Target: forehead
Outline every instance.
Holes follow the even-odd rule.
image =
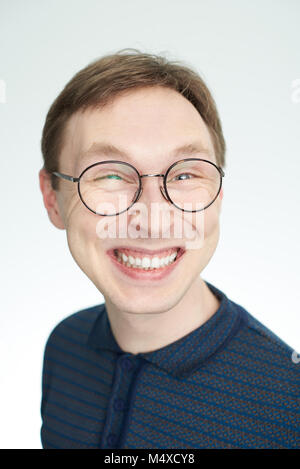
[[[68,121],[64,137],[64,144],[60,160],[61,166],[65,171],[66,166],[70,168],[77,168],[87,166],[88,160],[95,162],[97,158],[97,152],[92,149],[102,148],[104,143],[109,149],[109,145],[116,147],[126,156],[131,156],[131,162],[143,163],[148,166],[152,161],[155,167],[159,163],[167,162],[167,155],[175,156],[175,148],[191,145],[206,149],[211,156],[210,160],[215,161],[213,145],[209,131],[198,111],[190,102],[176,91],[161,86],[128,91],[117,97],[109,104],[101,108],[91,108],[75,113]],[[94,154],[96,159],[92,160]]]

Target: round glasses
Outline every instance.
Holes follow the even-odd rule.
[[[222,179],[225,175],[223,169],[208,160],[196,158],[188,158],[173,163],[164,174],[148,174],[140,175],[136,168],[127,162],[112,160],[104,161],[93,164],[83,170],[78,178],[58,172],[51,173],[59,177],[77,183],[79,196],[83,204],[93,213],[103,216],[111,216],[118,215],[126,211],[139,200],[143,190],[141,181],[143,177],[163,177],[163,184],[160,188],[162,196],[169,202],[179,209],[185,212],[197,212],[208,208],[217,198],[222,186]]]

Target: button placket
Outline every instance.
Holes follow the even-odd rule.
[[[110,433],[107,438],[107,442],[109,446],[113,446],[115,444],[116,440],[116,434],[112,433]]]
[[[122,355],[118,357],[116,363],[115,376],[111,392],[111,396],[107,412],[107,416],[102,437],[101,448],[117,448],[118,442],[123,424],[124,418],[128,409],[129,391],[132,381],[136,364],[134,358],[130,358],[126,355]]]
[[[125,371],[130,372],[128,371],[132,371],[133,367],[133,365],[132,360],[128,357],[124,357],[121,363],[121,365],[124,370]]]
[[[120,411],[124,410],[125,406],[125,403],[123,399],[119,398],[117,398],[116,400],[115,398],[114,404],[114,408],[116,411]]]

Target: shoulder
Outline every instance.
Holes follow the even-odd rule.
[[[66,317],[55,326],[48,337],[44,350],[42,377],[42,396],[41,411],[43,416],[45,407],[53,388],[57,392],[60,399],[71,382],[69,378],[73,379],[74,373],[83,373],[87,364],[87,359],[89,359],[89,349],[87,346],[87,341],[90,331],[98,317],[102,314],[105,304],[101,304],[81,310]]]
[[[239,305],[233,302],[231,302],[235,307],[239,309],[242,315],[246,329],[248,333],[252,338],[254,342],[258,342],[263,343],[270,348],[276,349],[279,353],[286,354],[290,356],[293,351],[292,347],[270,329],[266,325],[259,321],[256,317],[249,313],[246,309]]]
[[[231,301],[232,307],[239,311],[242,321],[243,327],[241,327],[238,334],[233,342],[233,346],[239,354],[243,363],[250,365],[259,372],[269,374],[273,372],[277,379],[282,380],[286,380],[287,384],[296,380],[300,385],[300,365],[294,357],[296,353],[294,349],[264,324],[240,305]]]
[[[104,310],[105,303],[97,305],[84,309],[80,310],[66,317],[55,326],[48,337],[45,347],[45,355],[46,355],[48,348],[62,341],[65,342],[81,342],[82,344],[86,343],[89,334],[95,322]]]

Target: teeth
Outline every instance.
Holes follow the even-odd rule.
[[[142,268],[149,268],[151,264],[151,262],[150,258],[144,257],[142,259]]]
[[[130,255],[128,259],[130,264],[133,265],[135,264],[135,259],[131,256]]]
[[[148,257],[139,258],[135,258],[131,255],[127,256],[125,253],[121,253],[116,251],[118,261],[124,264],[129,267],[140,268],[145,270],[162,268],[174,262],[176,258],[178,253],[174,252],[169,256],[163,257],[165,258],[160,258],[156,256],[152,258]]]
[[[152,257],[151,264],[151,268],[159,268],[160,264],[160,261],[158,257],[154,257],[153,259]]]

